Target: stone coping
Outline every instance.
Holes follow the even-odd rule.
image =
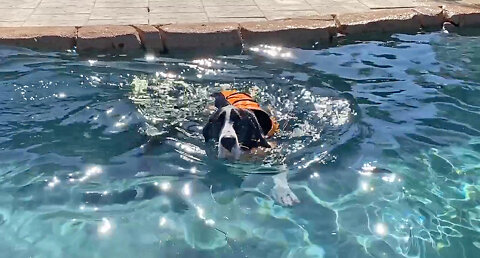
[[[172,24],[155,26],[149,25],[117,25],[70,27],[0,27],[0,44],[26,47],[35,49],[60,51],[76,47],[78,53],[85,54],[101,51],[127,52],[138,51],[143,49],[154,53],[213,52],[218,53],[224,50],[237,50],[241,51],[244,47],[259,44],[270,44],[294,47],[302,47],[320,43],[330,43],[337,35],[358,36],[368,33],[416,32],[422,29],[433,29],[440,30],[445,23],[451,28],[455,27],[480,26],[480,6],[451,5],[422,7],[373,10],[365,12],[323,16],[313,16],[279,20],[237,23],[227,22],[222,23]]]

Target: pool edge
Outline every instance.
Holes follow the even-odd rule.
[[[331,43],[338,35],[357,37],[367,33],[384,33],[417,32],[423,29],[440,30],[447,22],[450,28],[461,27],[480,27],[480,5],[471,5],[448,4],[446,5],[372,10],[365,12],[326,15],[253,22],[195,23],[166,24],[162,25],[114,25],[38,27],[0,27],[0,44],[17,46],[43,50],[62,51],[76,47],[78,53],[83,54],[100,51],[107,52],[130,52],[142,50],[154,53],[166,53],[175,54],[185,52],[218,53],[224,51],[236,51],[240,52],[247,46],[259,44],[268,44],[295,47],[311,46],[320,43]]]

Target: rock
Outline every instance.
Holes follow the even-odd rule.
[[[451,5],[443,6],[445,18],[449,21],[460,27],[467,26],[476,26],[480,25],[480,7],[469,6]]]
[[[138,33],[135,28],[128,26],[115,26],[86,26],[78,29],[77,48],[78,52],[84,52],[88,50],[96,50],[119,51],[124,52],[133,51],[141,49],[141,42]]]
[[[156,27],[149,25],[135,25],[134,28],[136,28],[143,46],[147,51],[148,52],[154,52],[161,53],[165,51],[164,47],[160,33],[160,32]]]
[[[77,30],[75,27],[19,27],[12,28],[6,27],[0,27],[0,44],[19,46],[37,49],[56,50],[64,50],[71,49],[74,47]]]
[[[347,35],[374,32],[411,32],[418,31],[421,27],[421,20],[418,13],[412,9],[386,9],[384,10],[378,10],[360,13],[341,14],[336,17],[340,28],[340,32]]]
[[[240,51],[242,47],[242,42],[239,33],[239,25],[236,23],[213,23],[201,24],[175,24],[160,26],[159,28],[166,50],[170,53],[182,52],[186,50],[201,52],[209,52]]]
[[[248,45],[270,44],[291,47],[311,46],[317,42],[329,42],[331,38],[336,34],[336,26],[332,16],[317,19],[294,19],[280,20],[261,22],[246,22],[241,24],[241,33],[244,43]]]
[[[440,6],[437,7],[433,6],[429,6],[427,7],[420,7],[414,8],[414,11],[418,13],[421,25],[424,28],[436,28],[440,29],[441,28],[444,21],[443,10]]]

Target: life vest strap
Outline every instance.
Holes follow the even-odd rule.
[[[240,102],[246,101],[247,102],[252,102],[258,104],[255,100],[251,99],[238,99],[240,100],[236,100],[231,103],[231,104],[235,106],[235,104],[239,103]]]
[[[241,92],[235,92],[228,94],[228,93],[227,91],[228,96],[226,96],[227,101],[230,98],[235,96],[236,95],[244,95],[248,97],[246,98],[252,99],[253,101],[253,99],[249,94]],[[224,95],[225,97],[225,94]]]

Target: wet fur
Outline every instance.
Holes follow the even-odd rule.
[[[260,125],[255,115],[252,111],[235,107],[229,103],[220,93],[212,95],[215,97],[215,106],[217,109],[214,114],[210,116],[209,120],[203,129],[203,135],[206,142],[213,140],[217,143],[218,149],[217,157],[221,159],[230,159],[236,161],[241,159],[244,160],[252,155],[258,155],[265,152],[261,149],[273,147],[267,141]],[[287,181],[287,170],[285,165],[281,166],[281,172],[273,177],[274,186],[272,192],[274,199],[283,205],[289,206],[299,202],[298,198],[291,190]],[[223,137],[235,139],[235,143],[230,151],[221,144]]]

